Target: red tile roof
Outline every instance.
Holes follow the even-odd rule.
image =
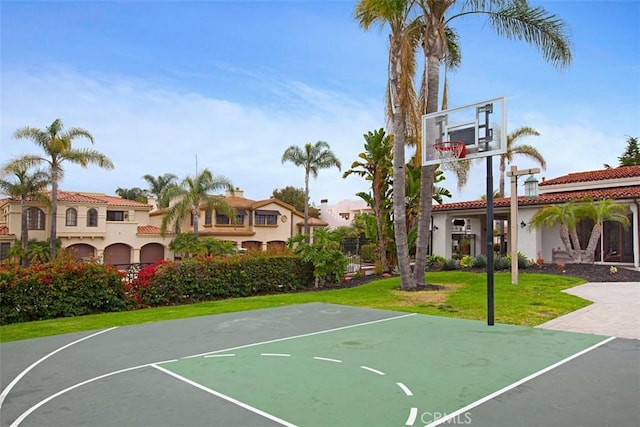
[[[137,234],[140,235],[160,235],[162,230],[158,227],[147,225],[143,226],[138,226],[137,229]],[[173,234],[173,232],[167,231],[166,234]]]
[[[533,205],[539,205],[559,203],[564,203],[573,200],[585,198],[589,197],[595,200],[606,199],[612,199],[616,200],[625,199],[640,199],[640,185],[634,186],[614,188],[555,193],[543,194],[533,198],[522,196],[518,197],[518,202],[520,206]],[[486,208],[486,200],[476,200],[474,201],[458,202],[439,205],[433,205],[433,211],[439,211],[460,210]],[[510,206],[510,197],[494,199],[494,207],[506,207]]]
[[[638,177],[640,178],[640,165],[636,166],[631,166],[603,169],[590,171],[570,173],[566,175],[548,180],[544,180],[538,185],[543,186],[584,182],[620,179]]]

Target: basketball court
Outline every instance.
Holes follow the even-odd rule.
[[[565,426],[640,425],[638,406],[640,395],[640,341],[500,324],[489,326],[482,322],[317,303],[170,321],[6,343],[0,346],[1,401],[0,422],[2,426],[413,426],[461,424],[475,426]]]

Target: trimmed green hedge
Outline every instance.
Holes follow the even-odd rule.
[[[36,264],[26,268],[18,266],[0,266],[0,324],[4,324],[46,319],[58,317],[67,317],[114,311],[122,311],[127,309],[127,299],[121,277],[115,269],[107,266],[89,263],[71,263],[65,264],[50,263],[46,264]]]

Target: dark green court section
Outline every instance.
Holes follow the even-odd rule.
[[[161,366],[190,380],[296,425],[317,426],[404,425],[413,407],[418,415],[414,425],[420,425],[420,415],[426,413],[450,413],[593,345],[604,341],[604,337],[505,325],[488,326],[480,322],[419,315],[414,315],[351,328],[227,351],[219,351],[208,357],[187,358]]]

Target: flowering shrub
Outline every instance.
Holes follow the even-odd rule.
[[[114,268],[93,263],[78,263],[65,261],[42,264],[36,263],[28,267],[13,265],[0,266],[0,324],[64,317],[76,316],[95,313],[126,310],[127,306],[122,278]]]
[[[299,257],[291,256],[237,256],[239,257],[199,258],[180,261],[158,263],[141,270],[136,281],[129,287],[128,294],[140,307],[170,305],[190,303],[219,299],[281,292],[309,288],[313,283],[313,268],[311,264],[302,261]]]

